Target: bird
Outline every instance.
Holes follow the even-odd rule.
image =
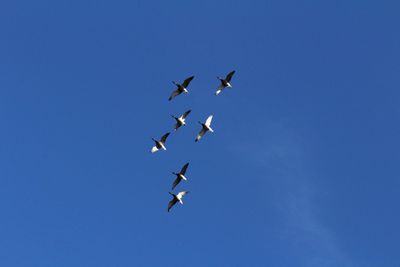
[[[186,182],[187,178],[184,176],[189,165],[189,163],[186,163],[182,168],[180,172],[178,173],[172,172],[172,173],[177,176],[176,177],[175,181],[174,181],[172,186],[172,190],[174,190],[174,188],[182,181],[180,180],[185,180]]]
[[[168,132],[162,136],[160,140],[157,140],[153,138],[152,139],[155,143],[156,145],[152,147],[151,152],[154,153],[161,149],[166,150],[165,143],[167,139],[167,138],[170,134],[170,132]]]
[[[193,80],[194,76],[192,76],[188,78],[184,80],[185,81],[181,84],[178,83],[174,81],[171,82],[177,86],[177,89],[174,91],[173,91],[168,100],[170,101],[174,98],[182,93],[188,93],[188,92],[187,88],[191,81]]]
[[[230,82],[235,72],[235,70],[234,70],[227,74],[228,75],[224,78],[226,79],[223,79],[217,76],[217,77],[220,81],[221,82],[215,94],[217,95],[221,93],[226,87],[231,88],[233,87],[231,86]]]
[[[168,193],[173,196],[173,198],[168,204],[168,213],[172,207],[178,202],[180,202],[183,206],[183,202],[182,199],[185,195],[189,193],[189,191],[182,191],[180,192],[176,195],[170,192]]]
[[[175,131],[182,126],[185,126],[186,125],[185,121],[186,117],[190,114],[191,110],[188,110],[179,117],[175,117],[174,115],[170,115],[176,120],[176,123],[174,129]]]
[[[205,123],[201,123],[199,120],[199,124],[203,125],[202,126],[202,128],[198,134],[195,140],[195,142],[199,141],[206,132],[211,131],[209,132],[214,132],[212,128],[210,127],[213,116],[214,115],[210,115],[207,119]]]

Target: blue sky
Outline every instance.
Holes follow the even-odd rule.
[[[356,267],[399,266],[400,215],[398,211],[400,179],[399,103],[400,67],[399,3],[395,1],[210,1],[1,1],[0,9],[0,266],[174,266],[181,263],[190,266]],[[169,214],[166,210],[173,174],[189,161],[188,181],[180,184],[176,190],[189,190],[184,206],[176,206]],[[167,143],[168,150],[151,155],[152,138],[172,129],[174,122],[169,114],[178,114],[192,108],[186,127],[171,135]],[[188,94],[168,102],[167,98],[174,88],[172,80],[180,81],[195,74]],[[207,134],[198,144],[193,142],[199,127],[196,121],[204,119],[214,113],[214,134]],[[217,97],[213,95],[218,84],[217,75],[223,75],[232,70],[237,70],[232,82],[234,88]]]

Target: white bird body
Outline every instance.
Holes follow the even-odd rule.
[[[183,126],[184,125],[186,125],[185,121],[186,120],[181,117],[178,118],[178,123]]]
[[[232,85],[230,83],[231,80],[233,75],[234,75],[235,71],[231,71],[225,78],[226,79],[223,79],[219,77],[217,77],[220,81],[221,82],[215,94],[218,95],[226,88],[232,88]]]
[[[180,192],[176,195],[170,192],[168,193],[173,196],[173,198],[168,204],[168,213],[172,207],[178,202],[183,205],[183,200],[182,200],[184,196],[188,193],[190,193],[187,191],[182,191]]]
[[[213,132],[215,131],[211,128],[211,124],[213,117],[213,115],[210,115],[207,119],[205,123],[198,122],[202,125],[202,128],[198,134],[195,140],[195,142],[199,141],[208,131]]]
[[[153,146],[151,150],[152,153],[154,153],[158,151],[159,149],[158,150],[157,146]]]
[[[167,150],[165,146],[165,143],[170,133],[169,132],[165,134],[160,138],[162,139],[158,140],[157,140],[153,138],[151,139],[155,142],[155,146],[152,147],[151,152],[154,153],[160,150],[160,149],[165,150]]]

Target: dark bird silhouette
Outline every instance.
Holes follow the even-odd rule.
[[[195,140],[195,142],[199,141],[203,136],[203,135],[209,131],[212,132],[214,132],[212,128],[210,127],[213,116],[214,115],[210,115],[207,119],[205,123],[198,122],[202,125],[202,128],[198,134]]]
[[[182,126],[185,126],[186,124],[185,120],[188,115],[190,114],[191,110],[188,110],[179,117],[175,117],[174,115],[170,115],[176,120],[176,123],[174,127],[174,129],[175,131]]]
[[[170,101],[174,98],[182,93],[188,93],[187,87],[188,87],[191,81],[193,80],[194,76],[192,76],[188,78],[184,80],[185,81],[181,84],[178,83],[174,81],[171,82],[177,86],[177,89],[174,91],[173,91],[168,100]]]
[[[187,191],[182,191],[180,192],[176,195],[170,192],[168,193],[173,196],[173,198],[168,204],[168,213],[172,207],[178,202],[182,204],[183,206],[183,202],[182,200],[184,196],[188,193],[190,192]]]
[[[174,175],[176,175],[176,179],[174,181],[172,186],[172,190],[183,180],[185,180],[186,182],[187,178],[185,176],[186,171],[189,165],[189,163],[186,163],[182,168],[180,172],[178,173],[173,172]]]
[[[170,132],[169,132],[165,134],[160,138],[162,139],[158,140],[157,140],[153,138],[151,139],[155,142],[155,146],[152,147],[151,152],[154,153],[161,149],[166,150],[165,143],[167,139],[170,134]]]
[[[220,81],[221,82],[218,88],[217,87],[216,95],[220,94],[225,88],[232,88],[230,82],[235,72],[236,71],[232,71],[224,78],[226,79],[223,79],[217,76],[217,77]]]

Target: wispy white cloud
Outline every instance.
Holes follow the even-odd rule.
[[[285,236],[287,240],[294,243],[293,250],[298,246],[303,246],[302,251],[306,252],[302,259],[304,266],[311,267],[353,267],[355,265],[342,249],[340,244],[331,230],[325,226],[318,218],[316,214],[316,207],[317,205],[313,199],[313,193],[316,188],[307,181],[305,181],[306,185],[297,189],[292,189],[291,192],[284,196],[285,200],[283,202],[281,213],[286,223],[283,227],[285,228]]]
[[[312,158],[318,157],[312,153],[312,140],[305,140],[299,136],[284,122],[266,124],[264,130],[248,141],[237,144],[233,148],[243,160],[250,161],[254,164],[259,165],[261,169],[267,166],[277,176],[275,185],[280,193],[276,198],[278,212],[284,224],[279,228],[281,237],[288,245],[289,254],[297,254],[299,266],[314,267],[353,267],[357,266],[343,250],[333,231],[324,225],[323,221],[318,218],[317,212],[320,207],[315,198],[317,190],[324,190],[316,185],[312,178],[316,175],[313,169]],[[299,257],[297,250],[302,252]],[[243,153],[247,157],[242,157]]]

